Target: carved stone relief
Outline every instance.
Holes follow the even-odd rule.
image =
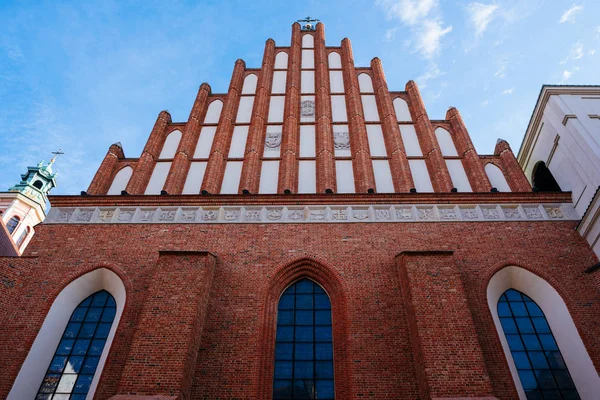
[[[311,100],[306,100],[301,102],[301,115],[304,116],[314,116],[315,114],[315,102]]]
[[[267,132],[266,135],[265,143],[265,147],[267,151],[274,151],[278,149],[280,147],[282,139],[282,132]]]
[[[334,148],[337,150],[345,150],[350,149],[350,145],[349,132],[334,132]]]

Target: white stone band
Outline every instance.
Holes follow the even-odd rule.
[[[127,223],[355,223],[374,222],[378,223],[391,222],[434,222],[521,221],[580,220],[571,203],[560,204],[519,204],[411,205],[326,205],[304,206],[200,206],[130,207],[94,207],[64,208],[53,207],[44,223],[48,224]]]

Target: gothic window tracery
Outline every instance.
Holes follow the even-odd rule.
[[[71,316],[36,396],[36,400],[63,399],[84,400],[87,395],[116,314],[116,305],[114,297],[105,290],[101,290],[88,297],[77,306]]]
[[[332,336],[331,305],[329,297],[321,287],[309,279],[301,279],[285,290],[279,301],[278,310],[273,393],[273,399],[334,399],[333,350]]]
[[[529,297],[514,289],[509,289],[501,296],[497,306],[499,318],[507,341],[523,388],[528,399],[580,399],[578,393],[544,314],[538,305]]]

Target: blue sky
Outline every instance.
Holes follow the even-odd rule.
[[[0,159],[0,191],[16,183],[27,166],[50,158],[50,152],[60,147],[67,153],[57,163],[59,186],[53,194],[74,194],[86,189],[111,143],[121,141],[127,156],[138,158],[160,110],[169,109],[174,121],[186,121],[200,83],[209,82],[214,92],[226,92],[235,60],[242,57],[248,67],[260,67],[265,40],[271,36],[278,45],[289,46],[291,23],[310,14],[325,23],[328,45],[338,45],[344,36],[352,40],[356,66],[367,66],[376,55],[382,60],[390,90],[403,90],[406,82],[412,78],[419,84],[431,119],[443,119],[448,106],[455,106],[461,111],[479,154],[491,154],[498,137],[508,140],[516,154],[542,84],[600,84],[600,2],[593,0],[582,1],[536,0],[456,1],[442,0],[246,1],[4,1],[0,2]]]

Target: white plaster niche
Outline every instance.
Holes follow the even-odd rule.
[[[302,51],[302,55],[301,68],[304,69],[314,69],[314,50],[310,50],[304,49]]]
[[[270,91],[274,94],[285,94],[286,88],[287,71],[275,71],[273,74],[272,91]]]
[[[242,169],[243,162],[239,161],[229,161],[226,165],[225,171],[220,193],[223,194],[237,194],[239,186]]]
[[[310,34],[304,34],[302,37],[302,48],[314,48],[314,37]]]
[[[438,127],[435,131],[435,133],[441,152],[443,156],[459,156],[456,149],[452,138],[450,134],[446,129]]]
[[[454,187],[460,192],[472,192],[472,189],[461,160],[459,159],[450,159],[445,161]]]
[[[282,51],[276,54],[274,69],[286,69],[288,64],[288,55],[287,53]]]
[[[228,158],[243,158],[244,156],[249,127],[248,124],[244,126],[235,126],[233,131],[232,138],[231,146],[230,146]]]
[[[153,195],[160,194],[163,189],[165,183],[172,163],[170,162],[157,162],[155,166],[148,184],[144,193],[148,195]]]
[[[204,176],[206,170],[207,162],[192,162],[189,169],[184,186],[182,193],[185,194],[199,194]]]
[[[361,98],[365,120],[366,121],[380,121],[379,117],[376,101],[375,95],[361,95]]]
[[[117,172],[109,189],[106,195],[120,195],[121,191],[126,189],[126,187],[132,175],[133,170],[130,166],[126,166]]]
[[[335,160],[336,170],[337,192],[340,193],[355,193],[355,187],[353,171],[352,162],[351,160]]]
[[[415,186],[416,190],[421,193],[434,192],[430,177],[425,160],[409,160],[409,165]]]
[[[330,54],[329,52],[328,58],[329,68],[336,69],[341,69],[342,67],[341,58],[339,53],[335,52],[331,52]]]
[[[312,160],[303,160],[299,162],[299,172],[298,193],[316,193],[316,162]]]
[[[329,71],[330,81],[330,92],[333,93],[344,93],[344,90],[343,75],[342,71]]]
[[[485,167],[485,171],[490,181],[491,185],[497,189],[501,192],[511,192],[510,187],[501,169],[492,163],[488,163]]]
[[[389,161],[387,160],[372,160],[372,162],[375,180],[377,193],[394,193],[394,188]]]
[[[420,146],[417,135],[415,129],[413,125],[399,125],[399,127],[405,150],[407,156],[411,157],[418,157],[423,155]]]
[[[362,93],[372,93],[374,92],[371,76],[365,73],[362,73],[358,75],[358,79],[360,91]]]
[[[261,171],[259,189],[259,194],[273,194],[277,193],[278,179],[279,165],[279,161],[263,161]]]
[[[300,157],[315,157],[316,152],[315,131],[315,125],[300,125]]]
[[[255,74],[250,74],[245,77],[242,90],[242,94],[255,94],[258,78]]]
[[[217,127],[213,126],[204,126],[201,130],[194,154],[194,158],[208,158],[210,154],[211,149]]]
[[[381,125],[370,124],[366,125],[369,144],[371,156],[387,156],[387,152],[386,149],[382,130]]]
[[[314,71],[302,71],[301,74],[301,93],[305,94],[306,93],[315,93],[315,76]]]
[[[219,120],[223,105],[223,102],[220,100],[214,100],[209,104],[206,115],[204,121],[205,124],[215,124],[219,122]]]
[[[245,96],[240,98],[239,106],[236,118],[236,123],[249,123],[251,119],[252,112],[254,100],[254,96]]]
[[[341,95],[331,95],[332,113],[332,122],[347,122],[347,114],[346,107],[345,96]]]
[[[158,159],[171,159],[175,156],[182,134],[180,130],[175,130],[168,135],[166,139],[161,152]]]
[[[270,123],[279,123],[283,122],[283,118],[285,102],[285,96],[272,96],[270,100],[269,106],[268,121]]]
[[[404,99],[400,98],[393,99],[393,104],[397,119],[400,122],[412,122],[412,117],[411,117],[408,105]]]

